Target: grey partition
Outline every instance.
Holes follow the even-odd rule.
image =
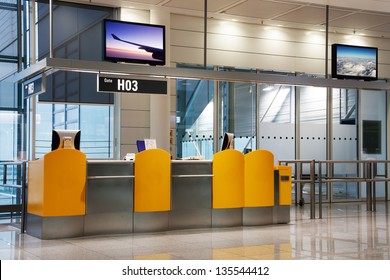
[[[282,189],[282,184],[286,184],[289,191],[291,188],[291,175],[290,173],[287,177],[286,174],[282,171],[278,170],[274,170],[274,196],[273,223],[289,223],[290,221],[290,211],[291,205],[281,205],[280,200],[280,194],[283,190]],[[284,166],[278,168],[280,168],[281,169],[285,167]]]
[[[133,200],[134,178],[134,163],[130,161],[110,160],[91,160],[87,162],[87,177],[86,200],[86,211],[84,229],[85,235],[108,233],[128,233],[133,231]]]
[[[173,160],[171,167],[172,180],[171,183],[171,210],[169,214],[169,229],[175,229],[194,228],[211,227],[212,205],[212,161],[186,160]]]

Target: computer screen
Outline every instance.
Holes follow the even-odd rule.
[[[222,146],[221,150],[232,149],[234,148],[234,134],[232,133],[225,132],[224,135],[223,139]]]
[[[80,150],[80,138],[81,134],[80,130],[53,130],[52,133],[52,144],[51,149],[52,151],[58,149],[67,148]]]
[[[332,77],[339,79],[354,79],[370,81],[371,80],[378,80],[378,48],[370,47],[356,46],[337,44],[332,44]]]
[[[140,63],[154,65],[165,65],[165,26],[140,23],[111,20],[106,19],[104,22],[104,60],[119,62]]]

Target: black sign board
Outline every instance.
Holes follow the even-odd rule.
[[[36,77],[23,83],[23,89],[24,97],[27,98],[40,94],[46,91],[46,76],[44,75],[40,75]]]
[[[135,93],[158,94],[167,94],[167,80],[151,79],[139,79],[138,77],[130,78],[128,77],[124,78],[120,77],[104,76],[98,75],[98,92],[106,92],[129,93]]]

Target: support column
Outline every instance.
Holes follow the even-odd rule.
[[[170,83],[175,82],[172,80],[168,80],[168,90],[167,95],[151,95],[150,100],[150,138],[155,139],[157,143],[157,147],[165,150],[170,153],[170,87]],[[150,10],[150,23],[153,24],[165,25],[165,40],[166,62],[169,67],[170,61],[170,13],[164,11]]]

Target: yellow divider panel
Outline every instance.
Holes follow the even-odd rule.
[[[135,175],[134,208],[134,212],[145,212],[170,211],[170,189],[171,167],[170,154],[163,150],[159,149],[149,149],[136,154],[135,159]]]
[[[292,197],[292,167],[290,166],[275,166],[275,170],[279,170],[279,204],[282,205],[291,205]]]
[[[28,164],[28,191],[27,208],[27,212],[36,215],[43,216],[44,194],[44,159],[43,157],[38,160],[30,161]]]
[[[27,209],[29,213],[41,216],[66,216],[85,215],[85,198],[86,176],[86,156],[78,150],[72,149],[58,149],[47,154],[41,159],[29,163],[29,180],[28,205]]]
[[[244,203],[244,157],[242,153],[236,150],[232,150],[228,149],[214,154],[213,161],[213,208],[238,208],[243,207]]]
[[[266,150],[256,150],[245,155],[245,207],[255,207],[274,206],[274,157],[272,153]]]

